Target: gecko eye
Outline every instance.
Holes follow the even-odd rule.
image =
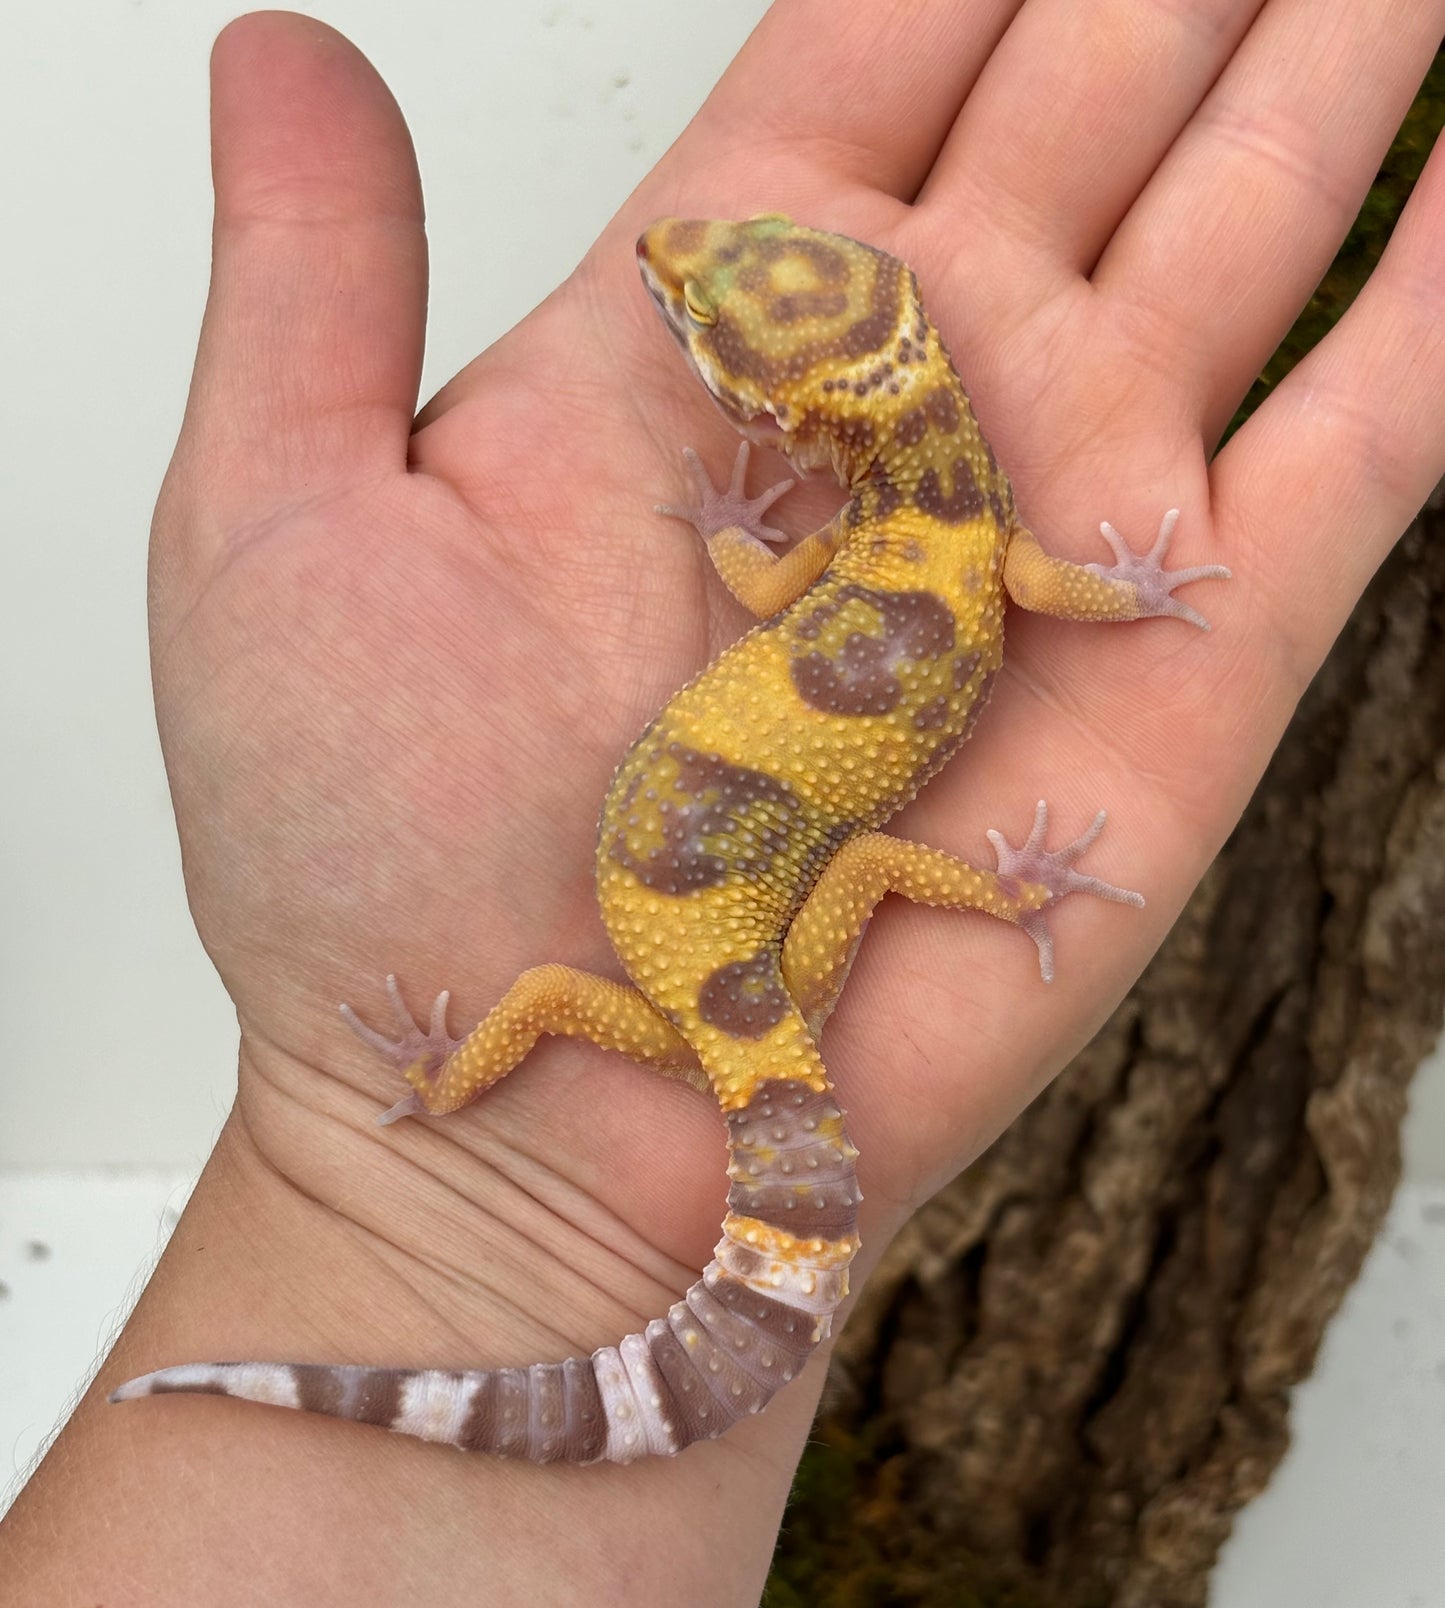
[[[717,310],[708,299],[699,284],[693,280],[686,280],[683,286],[683,301],[689,317],[696,323],[703,325],[711,325],[716,322]]]

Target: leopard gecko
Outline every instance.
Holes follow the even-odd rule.
[[[741,223],[666,219],[636,243],[643,282],[703,385],[743,437],[727,490],[718,490],[689,451],[696,503],[658,510],[694,524],[722,580],[760,622],[670,700],[622,759],[603,804],[595,860],[600,912],[630,985],[553,963],[527,970],[462,1040],[447,1035],[444,993],[423,1028],[387,979],[398,1027],[392,1037],[346,1019],[401,1071],[413,1092],[382,1118],[455,1112],[513,1069],[543,1033],[572,1034],[712,1090],[728,1126],[730,1194],[715,1259],[667,1315],[587,1358],[475,1371],[255,1363],[168,1366],[119,1387],[112,1400],[169,1392],[209,1392],[323,1413],[450,1445],[539,1461],[618,1462],[678,1451],[761,1409],[828,1335],[858,1245],[856,1153],[817,1045],[873,909],[885,894],[1003,918],[1034,939],[1045,981],[1053,974],[1046,912],[1073,892],[1139,905],[1140,897],[1073,869],[1105,819],[1062,848],[1047,850],[1044,803],[1020,848],[993,831],[993,870],[879,830],[967,739],[1001,664],[1005,602],[1075,621],[1121,621],[1162,614],[1206,624],[1172,593],[1183,583],[1228,576],[1221,566],[1163,569],[1177,513],[1167,513],[1151,552],[1139,557],[1105,524],[1115,563],[1078,565],[1049,556],[1018,518],[1012,495],[907,265],[872,246],[765,215]],[[801,470],[830,467],[849,492],[840,513],[779,557],[763,513],[793,482],[745,496],[748,442],[777,446]]]

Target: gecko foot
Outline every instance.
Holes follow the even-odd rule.
[[[1046,912],[1069,894],[1082,893],[1141,908],[1145,902],[1142,895],[1074,871],[1073,865],[1099,836],[1107,815],[1101,809],[1088,829],[1080,837],[1052,852],[1044,847],[1048,822],[1046,801],[1038,801],[1033,826],[1024,844],[1016,849],[995,829],[986,833],[996,852],[998,875],[1047,886],[1051,895],[1043,907],[1025,914],[1017,923],[1038,947],[1042,980],[1051,983],[1054,974],[1052,937],[1047,928]]]
[[[390,1037],[366,1025],[347,1003],[339,1008],[343,1020],[363,1041],[386,1058],[404,1076],[418,1069],[428,1078],[433,1077],[462,1040],[451,1038],[446,1029],[446,1015],[450,991],[444,991],[435,998],[427,1028],[423,1030],[405,1004],[394,975],[387,975],[386,985],[396,1024],[396,1037]],[[379,1125],[387,1125],[409,1115],[425,1113],[426,1108],[419,1094],[413,1091],[376,1119]]]
[[[1206,565],[1167,571],[1163,565],[1179,516],[1179,509],[1170,509],[1164,516],[1154,545],[1145,555],[1136,554],[1108,521],[1101,523],[1100,530],[1114,553],[1114,565],[1090,563],[1082,567],[1105,580],[1126,582],[1134,586],[1139,600],[1140,618],[1167,616],[1182,619],[1204,630],[1211,628],[1207,620],[1195,610],[1172,595],[1176,588],[1199,580],[1231,578],[1231,571],[1223,565]]]
[[[655,512],[691,523],[704,541],[727,529],[740,529],[760,542],[779,543],[788,541],[788,533],[763,523],[762,514],[797,483],[792,479],[780,482],[752,498],[746,498],[744,491],[750,449],[748,441],[740,442],[728,488],[721,492],[714,486],[697,453],[687,447],[682,452],[699,495],[696,505],[656,505]]]

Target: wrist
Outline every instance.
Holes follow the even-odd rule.
[[[16,1572],[36,1602],[113,1578],[128,1535],[148,1533],[144,1601],[226,1601],[227,1570],[247,1569],[248,1600],[387,1601],[417,1595],[414,1558],[431,1556],[435,1575],[425,1600],[447,1600],[538,1601],[538,1578],[584,1570],[588,1602],[673,1600],[693,1572],[700,1601],[755,1603],[823,1375],[820,1359],[763,1414],[677,1458],[573,1471],[463,1456],[372,1428],[203,1396],[105,1405],[104,1393],[125,1377],[160,1365],[225,1357],[469,1368],[585,1354],[658,1316],[696,1275],[696,1266],[667,1256],[587,1195],[578,1178],[518,1141],[520,1109],[468,1126],[466,1148],[440,1123],[373,1132],[374,1101],[304,1069],[246,1057],[242,1095],[152,1283],[98,1380],[34,1485],[65,1484],[65,1500],[103,1503],[116,1522],[62,1561],[48,1556],[38,1534],[27,1549],[24,1497],[8,1529]],[[674,1145],[717,1122],[705,1103],[664,1097],[662,1128]],[[729,1514],[728,1579],[719,1582],[717,1549],[690,1540],[715,1529],[720,1511]],[[386,1559],[405,1550],[408,1571],[388,1583]],[[269,1542],[261,1585],[253,1565],[258,1536]],[[406,1549],[384,1544],[399,1521],[409,1529]],[[175,1503],[177,1472],[187,1474],[187,1501]],[[467,1556],[453,1553],[458,1534],[469,1536]],[[706,1188],[700,1222],[717,1206]]]

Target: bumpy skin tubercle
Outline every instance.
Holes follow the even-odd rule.
[[[473,1372],[244,1363],[169,1367],[120,1387],[114,1399],[178,1391],[211,1392],[330,1414],[461,1447],[545,1461],[627,1461],[719,1435],[794,1377],[831,1326],[858,1245],[856,1156],[817,1046],[874,906],[889,892],[950,909],[984,911],[1025,929],[1052,975],[1046,911],[1073,891],[1138,904],[1137,896],[1072,869],[1103,822],[1063,848],[1048,852],[1043,805],[1022,848],[993,833],[999,866],[989,870],[879,830],[966,740],[1002,661],[1005,599],[1068,619],[1125,620],[1160,614],[1204,622],[1171,594],[1179,583],[1226,574],[1221,569],[1162,570],[1173,518],[1142,558],[1115,542],[1115,566],[1076,565],[1048,556],[1017,518],[1011,488],[979,430],[967,395],[905,265],[872,247],[768,217],[739,224],[665,219],[638,241],[640,271],[668,326],[712,397],[747,440],[777,445],[802,469],[830,466],[851,494],[835,519],[779,557],[761,517],[782,490],[746,498],[744,450],[727,491],[717,492],[694,456],[697,505],[662,510],[696,525],[724,581],[761,622],[666,704],[623,759],[603,805],[596,855],[600,908],[629,984],[550,964],[528,970],[463,1040],[448,1037],[443,996],[425,1028],[413,1022],[392,982],[396,1037],[352,1025],[397,1065],[414,1092],[387,1116],[456,1111],[510,1071],[543,1033],[571,1033],[713,1090],[728,1126],[730,1205],[713,1261],[668,1315],[586,1359]]]

